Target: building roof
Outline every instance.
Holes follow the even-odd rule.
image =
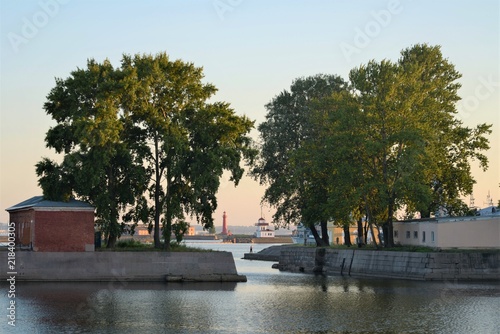
[[[269,226],[269,222],[268,224],[262,216],[255,225],[256,226]]]
[[[63,208],[80,209],[84,210],[95,209],[89,203],[73,199],[71,199],[67,202],[57,201],[53,201],[45,200],[43,196],[35,196],[31,198],[17,204],[6,209],[9,212],[14,211],[31,208]]]
[[[478,213],[478,215],[483,216],[500,215],[500,210],[495,206],[490,206],[479,210]]]

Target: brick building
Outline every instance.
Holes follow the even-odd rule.
[[[60,202],[44,200],[43,196],[36,196],[6,209],[9,213],[10,217],[10,222],[15,222],[16,245],[22,248],[42,252],[73,252],[94,251],[94,208],[88,203],[72,199],[67,202]]]

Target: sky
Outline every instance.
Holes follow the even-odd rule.
[[[312,0],[194,0],[190,1],[72,0],[1,0],[0,8],[0,222],[8,222],[7,208],[42,192],[38,186],[34,165],[44,157],[60,159],[54,152],[45,147],[45,132],[56,123],[42,110],[47,94],[55,85],[55,78],[67,78],[72,70],[85,67],[88,59],[92,58],[100,62],[108,58],[114,66],[119,66],[123,54],[154,54],[165,51],[172,59],[180,59],[204,68],[205,80],[219,88],[215,100],[229,102],[237,114],[247,116],[259,124],[265,120],[265,104],[282,91],[289,88],[294,79],[322,73],[339,75],[346,79],[350,70],[371,60],[398,59],[402,50],[418,43],[441,45],[443,53],[462,75],[457,117],[470,127],[483,123],[493,124],[489,152],[489,168],[485,173],[472,161],[473,173],[477,183],[474,187],[475,206],[486,207],[488,193],[496,205],[500,197],[500,120],[499,53],[500,9],[499,0],[465,1],[450,0],[434,1],[386,0],[382,1]],[[270,221],[274,209],[265,206],[261,208],[261,199],[265,188],[246,175],[237,187],[223,178],[218,195],[218,209],[214,214],[215,226],[221,226],[223,210],[227,212],[229,225],[254,225],[262,214]],[[257,130],[251,135],[258,140]]]

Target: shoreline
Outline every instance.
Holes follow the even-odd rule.
[[[17,281],[72,281],[79,282],[83,281],[94,282],[101,281],[105,282],[114,281],[157,282],[246,282],[246,276],[238,274],[232,253],[228,252],[41,252],[19,251],[15,253],[15,271],[9,270],[7,258],[8,252],[2,252],[2,260],[0,264],[0,279],[4,280],[13,277]]]
[[[275,267],[282,271],[298,273],[306,273],[349,276],[405,279],[431,281],[445,281],[449,280],[466,281],[500,281],[500,252],[496,250],[482,250],[443,252],[419,252],[354,249],[340,249],[282,245],[270,247],[258,253],[245,253],[243,259],[279,262]]]

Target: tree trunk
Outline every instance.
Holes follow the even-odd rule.
[[[387,221],[386,226],[387,231],[384,230],[384,242],[386,245],[386,247],[394,247],[393,225],[394,204],[394,194],[391,194],[391,199],[388,210],[388,217]]]
[[[324,244],[324,242],[322,238],[319,235],[316,229],[314,224],[308,224],[309,229],[310,227],[311,232],[313,235],[315,239],[316,243],[318,247],[327,246],[328,246],[328,242],[327,244]]]
[[[384,248],[385,248],[389,247],[388,238],[387,239],[388,231],[388,222],[386,222],[382,224],[383,243]]]
[[[349,225],[345,225],[343,226],[344,234],[344,244],[349,247],[353,245],[352,244],[350,238],[350,234]]]
[[[357,229],[358,235],[357,240],[357,244],[359,248],[363,247],[363,246],[365,243],[366,242],[363,237],[364,235],[363,227],[363,223],[362,218],[359,218],[357,222]]]
[[[328,221],[324,220],[322,221],[321,222],[321,231],[322,235],[321,238],[323,243],[321,244],[324,246],[329,246],[329,238],[328,233],[327,222]]]
[[[164,242],[164,248],[166,251],[170,251],[171,250],[171,246],[170,241],[171,243],[172,222],[172,218],[168,216],[165,219],[165,225],[163,230]]]
[[[116,244],[117,238],[115,235],[112,235],[111,232],[108,236],[107,242],[106,244],[106,248],[114,248]]]
[[[379,244],[377,242],[377,238],[378,236],[374,234],[373,228],[374,220],[371,209],[370,208],[365,199],[365,207],[367,222],[369,228],[372,236],[373,241],[377,249],[379,248]],[[378,233],[378,228],[377,231]],[[367,244],[367,239],[366,242]]]
[[[370,227],[368,223],[369,222],[365,222],[364,227],[363,225],[364,237],[364,244],[367,245],[368,243],[368,234]]]
[[[154,226],[154,230],[153,234],[154,240],[154,247],[157,248],[161,248],[160,239],[160,213],[158,209],[156,209],[159,205],[160,201],[158,199],[159,195],[155,194],[155,207]]]
[[[387,227],[387,231],[383,233],[387,233],[387,236],[384,234],[384,240],[387,240],[387,247],[394,247],[393,225],[392,218],[387,222],[386,229]]]
[[[108,235],[106,248],[114,248],[116,244],[117,240],[120,236],[120,234],[121,230],[117,220],[117,216],[118,214],[116,209],[112,208],[111,207],[110,214],[109,224],[108,231]],[[113,201],[111,205],[115,205]]]
[[[171,198],[172,194],[171,191],[171,177],[170,168],[168,168],[166,172],[167,184],[166,184],[165,215],[165,223],[163,227],[164,247],[165,251],[170,251],[171,247],[170,243],[171,239],[172,225],[173,216],[172,211],[172,203]]]
[[[377,229],[377,236],[374,232],[373,227],[373,225],[370,221],[369,225],[370,231],[372,235],[373,241],[377,249],[381,248],[380,247],[379,243],[377,242],[377,238],[379,238],[380,237],[378,231],[378,226]],[[380,242],[380,239],[379,240]]]
[[[154,212],[154,248],[161,248],[160,237],[160,215],[162,210],[161,205],[160,196],[161,188],[161,178],[159,162],[159,155],[158,138],[156,135],[154,139],[155,159],[155,184],[154,199],[155,203]]]
[[[115,198],[115,182],[113,170],[113,166],[109,166],[107,170],[107,176],[108,180],[107,187],[107,195],[109,199],[109,204],[108,228],[108,235],[106,248],[114,248],[121,231],[118,222],[118,212],[116,203]]]

